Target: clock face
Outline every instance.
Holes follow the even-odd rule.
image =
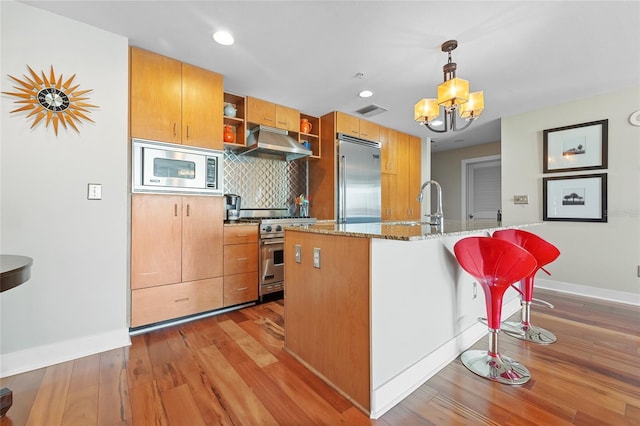
[[[93,90],[79,90],[79,84],[74,83],[75,74],[65,80],[62,75],[56,75],[52,65],[48,76],[43,70],[39,75],[27,65],[30,75],[21,80],[10,75],[8,76],[20,86],[14,86],[15,92],[1,92],[19,98],[14,102],[21,106],[10,113],[22,112],[27,113],[26,118],[33,119],[32,128],[42,121],[47,128],[51,123],[57,136],[59,124],[66,128],[70,127],[79,132],[78,126],[83,120],[93,122],[89,115],[92,109],[98,106],[86,103],[89,98],[85,95]]]
[[[62,91],[58,89],[54,88],[46,88],[39,91],[37,97],[40,104],[45,108],[51,111],[57,112],[66,110],[70,105],[69,97]]]

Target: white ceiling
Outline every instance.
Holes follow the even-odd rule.
[[[431,145],[437,151],[500,140],[500,118],[631,86],[640,83],[640,1],[377,1],[23,1],[23,2],[126,37],[131,44],[218,72],[225,76],[225,91],[262,98],[318,116],[335,109],[356,115],[356,109],[375,103],[390,111],[368,118],[372,121],[421,137],[430,136],[437,141]],[[467,131],[443,135],[429,132],[413,121],[413,106],[420,98],[436,96],[436,86],[443,81],[442,68],[448,58],[439,48],[448,39],[457,39],[460,45],[453,53],[453,61],[458,64],[457,76],[469,80],[471,91],[484,90],[486,111]],[[236,43],[228,48],[212,41],[211,34],[218,29],[227,29],[233,33]],[[363,99],[356,95],[364,88],[374,90],[374,97]]]

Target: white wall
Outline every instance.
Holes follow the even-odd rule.
[[[542,220],[542,180],[544,176],[552,176],[602,172],[602,170],[589,172],[542,174],[543,130],[604,119],[609,119],[608,148],[608,189],[608,223],[560,222],[549,222],[536,230],[541,236],[557,245],[562,255],[547,268],[552,274],[548,286],[591,295],[640,303],[640,279],[637,275],[640,261],[640,127],[631,126],[628,120],[629,115],[640,108],[640,85],[628,89],[502,119],[502,194],[503,217],[505,221],[522,221],[526,222]],[[529,194],[529,205],[513,205],[513,194]]]
[[[129,344],[128,329],[128,130],[128,39],[19,3],[4,0],[0,3],[1,25],[1,52],[0,79],[2,91],[15,91],[8,74],[21,79],[28,74],[27,64],[36,72],[45,71],[48,76],[51,66],[66,79],[76,74],[74,82],[82,89],[94,89],[88,95],[91,103],[100,106],[88,115],[96,122],[79,124],[79,132],[61,127],[56,137],[51,124],[47,129],[43,122],[30,130],[32,121],[23,113],[10,113],[16,106],[14,97],[3,94],[1,98],[1,211],[0,221],[1,253],[26,255],[33,258],[32,277],[27,283],[1,294],[1,372],[3,376]],[[87,183],[102,183],[103,200],[87,201]]]
[[[462,161],[474,158],[496,155],[500,155],[500,142],[493,142],[485,144],[450,150],[432,153],[432,178],[441,184],[443,196],[443,209],[445,220],[453,220],[460,221],[463,219],[462,210],[462,199],[461,194],[463,193],[462,170]],[[433,198],[436,191],[432,191]]]

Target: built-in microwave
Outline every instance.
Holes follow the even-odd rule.
[[[208,195],[223,195],[223,151],[221,151],[166,143],[139,139],[132,139],[132,192],[183,192]]]

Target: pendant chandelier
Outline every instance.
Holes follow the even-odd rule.
[[[443,66],[444,82],[438,86],[437,99],[421,99],[414,107],[414,117],[421,125],[425,125],[429,130],[439,133],[444,133],[450,131],[460,131],[466,129],[482,112],[484,108],[483,91],[469,93],[469,82],[456,77],[456,63],[452,62],[451,53],[458,45],[457,40],[448,40],[441,45],[441,51],[448,53],[448,62]],[[458,118],[467,122],[462,127],[458,127]],[[436,120],[441,122],[441,127],[433,127],[440,125]],[[441,109],[443,114],[441,119]]]

